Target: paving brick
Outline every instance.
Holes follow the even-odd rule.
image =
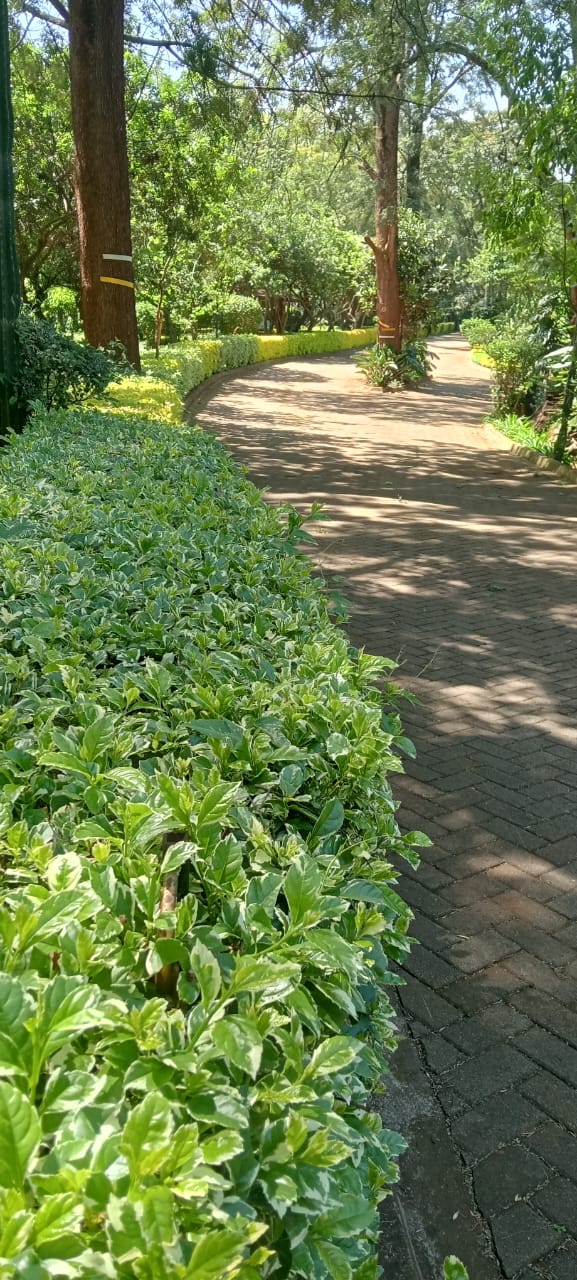
[[[546,841],[557,842],[567,838],[575,838],[575,832],[576,828],[575,815],[572,813],[564,813],[553,817],[543,818],[532,823],[532,829]]]
[[[541,902],[547,902],[555,897],[555,890],[542,878],[528,874],[519,867],[506,862],[501,862],[490,869],[490,876],[502,885],[503,890],[510,888],[521,892],[528,897]]]
[[[564,927],[565,918],[541,902],[537,902],[520,892],[511,891],[501,894],[498,900],[499,907],[529,924],[545,931],[555,932]]]
[[[462,830],[472,826],[478,825],[484,818],[483,811],[473,806],[464,806],[444,815],[439,814],[438,819],[440,825],[450,831]]]
[[[573,920],[577,920],[577,890],[573,890],[569,892],[565,891],[560,895],[550,900],[550,904],[551,908],[568,918]]]
[[[400,880],[400,886],[410,905],[433,919],[440,918],[450,910],[450,903],[436,894],[414,881]]]
[[[428,888],[434,890],[451,883],[453,877],[442,871],[434,865],[428,865],[422,861],[418,868],[405,868],[403,872],[403,876],[407,876]]]
[[[491,852],[490,848],[482,847],[477,849],[473,848],[465,852],[456,854],[447,866],[453,878],[458,879],[468,877],[485,870],[496,867],[501,861],[500,855]]]
[[[567,1008],[549,995],[534,988],[526,988],[509,996],[510,1002],[515,1008],[529,1017],[535,1023],[546,1028],[569,1044],[577,1048],[577,1013]]]
[[[543,880],[552,886],[560,894],[566,892],[572,892],[577,890],[577,862],[572,862],[560,867],[556,867],[552,870],[543,876]]]
[[[546,1161],[558,1173],[577,1183],[577,1137],[552,1122],[546,1122],[526,1138],[528,1147]],[[575,1226],[577,1231],[577,1220]]]
[[[445,911],[451,910],[451,906],[466,906],[483,899],[498,895],[502,892],[502,886],[490,878],[488,872],[480,872],[462,880],[458,880],[446,888],[443,895],[447,903]]]
[[[484,817],[484,827],[497,836],[501,836],[512,843],[516,843],[529,852],[539,852],[543,846],[543,839],[534,833],[515,825],[501,817],[488,814]]]
[[[566,838],[547,845],[546,850],[547,859],[554,864],[559,867],[563,866],[572,861],[577,857],[577,834],[570,834]]]
[[[577,1244],[571,1240],[567,1240],[560,1249],[543,1260],[543,1268],[542,1275],[546,1276],[546,1280],[576,1280],[577,1274]]]
[[[473,1178],[476,1201],[482,1212],[489,1216],[493,1216],[546,1183],[549,1176],[549,1170],[542,1160],[519,1143],[515,1143],[504,1148],[480,1162],[474,1169]]]
[[[548,1115],[572,1132],[577,1133],[577,1090],[566,1084],[548,1071],[541,1069],[534,1075],[523,1081],[520,1087],[524,1095],[532,1100]]]
[[[472,973],[504,958],[514,953],[517,949],[517,944],[511,939],[497,932],[493,929],[488,929],[476,936],[466,937],[458,937],[455,942],[448,947],[445,953],[447,959],[458,969],[466,973]]]
[[[512,1090],[489,1097],[478,1107],[470,1110],[453,1122],[452,1131],[453,1139],[468,1162],[472,1163],[503,1146],[532,1132],[542,1121],[542,1114],[520,1094],[517,1087]],[[451,1084],[444,1084],[445,1089],[451,1089]]]
[[[521,1051],[556,1075],[561,1079],[577,1088],[577,1051],[541,1027],[534,1027],[529,1031],[522,1033],[516,1042],[517,1049]]]
[[[432,988],[437,989],[447,985],[455,979],[456,972],[453,966],[437,955],[423,946],[416,944],[405,958],[403,968]]]
[[[494,964],[452,984],[446,990],[448,999],[460,1008],[471,1014],[486,1008],[500,1000],[511,992],[517,990],[525,984],[525,979],[513,972],[510,966],[512,960],[517,958],[515,956],[508,957],[507,961]]]
[[[563,1228],[574,1236],[577,1234],[577,1185],[565,1178],[558,1177],[552,1179],[547,1186],[538,1191],[532,1198],[532,1202],[557,1225]]]
[[[463,1055],[459,1049],[440,1034],[435,1034],[424,1037],[421,1042],[426,1064],[429,1070],[437,1075],[441,1075],[452,1068],[462,1060]]]
[[[410,933],[412,937],[418,939],[421,944],[428,949],[442,954],[443,950],[452,942],[452,935],[437,921],[432,920],[418,912],[415,912],[415,917],[411,925]]]
[[[481,1012],[463,1019],[446,1030],[446,1038],[461,1051],[471,1056],[476,1055],[526,1029],[531,1025],[529,1019],[518,1013],[506,1004],[496,1004]]]
[[[503,855],[503,861],[510,865],[511,867],[515,867],[526,876],[531,877],[535,877],[544,876],[549,873],[554,869],[548,858],[541,856],[537,856],[524,849],[511,847]]]
[[[444,1078],[440,1078],[437,1083],[436,1088],[436,1094],[437,1100],[443,1111],[448,1118],[452,1120],[462,1115],[467,1109],[467,1105],[463,1097],[452,1088],[444,1084]]]
[[[491,1225],[496,1248],[506,1277],[514,1277],[520,1269],[544,1256],[559,1241],[558,1232],[526,1203],[518,1203],[493,1219]]]
[[[404,1011],[436,1030],[452,1023],[462,1016],[461,1012],[436,993],[415,978],[410,976],[405,979],[405,984],[399,991],[400,998]]]
[[[447,833],[443,839],[443,848],[458,856],[473,849],[487,849],[491,850],[500,843],[495,835],[481,827],[470,827],[462,831]]]
[[[509,922],[499,922],[496,926],[498,931],[517,943],[519,948],[554,966],[563,966],[577,959],[577,955],[571,945],[567,945],[567,930],[562,930],[562,936],[553,937],[545,932],[518,919],[513,919]]]
[[[449,934],[471,935],[479,933],[501,922],[507,923],[510,919],[510,914],[500,906],[500,896],[475,902],[467,906],[457,908],[442,918],[444,927]]]
[[[515,1048],[508,1045],[494,1048],[482,1053],[477,1057],[455,1068],[447,1079],[447,1084],[456,1089],[473,1105],[479,1100],[511,1087],[532,1073],[531,1061]]]
[[[575,949],[576,953],[572,958],[573,961],[577,960],[577,922],[569,924],[559,933],[558,938],[559,942]]]
[[[574,980],[537,958],[522,950],[507,958],[505,964],[511,973],[517,975],[520,980],[516,989],[524,985],[533,986],[555,997],[561,1002],[572,1008],[577,1005],[577,985]]]

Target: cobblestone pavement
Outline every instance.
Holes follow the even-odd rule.
[[[577,1280],[577,490],[501,448],[494,432],[481,424],[487,404],[487,380],[458,338],[435,342],[440,359],[434,383],[424,389],[387,397],[365,386],[348,356],[254,367],[223,386],[199,416],[276,500],[291,500],[300,508],[322,500],[333,518],[321,531],[318,557],[325,572],[339,575],[352,610],[351,638],[371,651],[399,658],[401,679],[422,701],[405,709],[404,718],[419,755],[396,785],[405,827],[425,829],[434,842],[417,874],[404,877],[401,888],[414,910],[416,938],[401,999],[505,1275],[520,1280]]]

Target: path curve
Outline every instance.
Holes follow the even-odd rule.
[[[301,510],[320,500],[332,516],[320,532],[317,557],[326,573],[339,575],[351,607],[351,639],[373,652],[399,658],[402,681],[419,695],[421,707],[405,709],[404,718],[419,754],[397,786],[405,826],[425,829],[434,841],[417,876],[405,877],[402,891],[415,910],[417,938],[401,1000],[506,1277],[522,1280],[577,1280],[577,490],[506,450],[482,420],[488,406],[488,374],[472,363],[465,342],[450,337],[430,344],[439,357],[435,381],[421,389],[386,395],[366,387],[349,355],[254,366],[225,383],[197,416],[204,427],[214,432],[274,501],[290,501]]]

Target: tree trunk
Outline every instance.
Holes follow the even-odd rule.
[[[401,308],[398,253],[398,157],[400,110],[400,78],[396,77],[387,85],[387,97],[376,101],[375,158],[376,183],[375,200],[375,239],[366,238],[373,252],[375,260],[377,295],[377,338],[380,345],[389,345],[395,352],[401,349]]]
[[[124,89],[124,0],[69,0],[70,66],[72,114],[76,155],[75,178],[79,232],[83,322],[86,339],[92,346],[105,346],[115,340],[121,343],[131,364],[139,370],[140,364],[132,260],[129,180]]]
[[[410,107],[408,123],[408,131],[406,161],[406,205],[418,213],[421,208],[422,195],[421,180],[421,161],[424,127],[427,111],[425,100],[427,81],[427,68],[423,62],[419,61],[416,67],[412,94],[414,101]]]
[[[10,67],[8,13],[6,0],[0,0],[0,435],[5,435],[11,425],[17,425],[10,401],[11,386],[15,369],[15,322],[19,313],[20,296],[19,273],[15,234],[14,189],[12,159],[13,121],[10,82]]]
[[[559,429],[554,446],[553,455],[556,460],[563,461],[564,455],[568,440],[570,423],[575,397],[577,382],[577,325],[574,325],[572,350],[563,402]]]

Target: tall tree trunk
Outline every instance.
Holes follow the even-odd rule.
[[[398,154],[400,111],[400,77],[396,76],[387,86],[387,96],[376,100],[375,155],[376,188],[375,193],[375,237],[365,237],[373,252],[375,260],[377,295],[377,337],[380,345],[388,344],[395,352],[401,349],[401,306],[398,257]]]
[[[87,341],[94,346],[105,346],[115,340],[121,342],[131,364],[139,370],[140,364],[132,260],[129,178],[124,90],[124,0],[69,0],[70,69],[73,128],[76,154],[75,178],[80,247],[83,325]]]
[[[13,122],[10,82],[10,66],[8,12],[6,0],[0,0],[0,435],[5,435],[11,425],[16,425],[10,402],[10,391],[15,369],[15,335],[14,326],[18,315],[20,298],[19,272],[15,236],[14,187],[12,162]]]
[[[414,100],[410,107],[408,122],[408,129],[406,163],[406,205],[418,213],[421,208],[422,195],[421,180],[421,160],[425,121],[427,112],[425,99],[427,84],[427,68],[423,61],[419,60],[416,66],[412,94]]]

